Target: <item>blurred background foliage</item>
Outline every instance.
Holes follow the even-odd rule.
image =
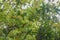
[[[60,38],[60,21],[59,17],[55,16],[58,15],[60,15],[59,13],[60,9],[59,10],[60,4],[59,0],[58,3],[57,1],[58,5],[56,5],[53,3],[52,2],[54,1],[51,2],[47,0],[48,2],[49,3],[45,3],[44,0],[0,0],[0,40],[59,40]]]

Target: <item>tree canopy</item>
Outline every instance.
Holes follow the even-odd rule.
[[[58,0],[57,3],[59,5],[55,5],[57,4],[51,2],[45,3],[44,0],[0,0],[0,40],[59,40],[60,38],[60,22],[59,17],[56,16],[59,15],[60,15],[59,10],[60,12],[59,6],[60,8],[60,3]]]

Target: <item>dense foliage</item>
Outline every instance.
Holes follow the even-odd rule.
[[[0,0],[0,40],[59,40],[60,38],[60,24],[59,19],[55,16],[60,13],[57,11],[60,11],[58,8],[60,5],[54,5],[56,4],[51,3],[53,4],[47,3],[47,4],[43,1],[45,0]],[[59,2],[57,3],[59,4]]]

